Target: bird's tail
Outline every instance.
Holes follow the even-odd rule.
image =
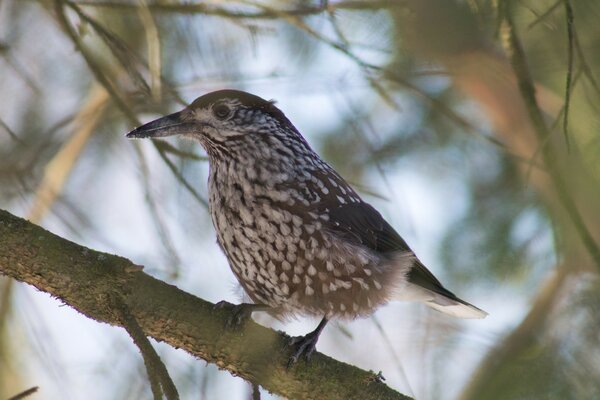
[[[413,301],[420,302],[440,312],[460,318],[471,319],[479,319],[487,317],[488,313],[461,299],[445,288],[442,285],[435,277],[418,259],[414,258],[414,263],[407,272],[402,285],[395,292],[394,299],[398,300]]]

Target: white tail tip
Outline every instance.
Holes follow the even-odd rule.
[[[458,318],[469,319],[481,319],[486,317],[488,313],[476,307],[469,305],[458,303],[446,305],[442,305],[431,301],[424,302],[424,304],[436,310],[441,312]]]

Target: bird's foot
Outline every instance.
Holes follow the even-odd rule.
[[[226,328],[231,329],[239,328],[245,324],[250,319],[253,312],[255,311],[266,310],[268,307],[261,304],[251,304],[249,303],[233,304],[223,300],[215,304],[213,308],[215,310],[222,310],[224,309],[229,311],[229,315],[226,322]]]
[[[294,352],[293,352],[288,361],[287,368],[289,368],[297,362],[302,356],[308,361],[310,361],[312,355],[316,349],[316,344],[318,340],[318,335],[312,335],[312,332],[304,336],[292,337],[288,345],[295,348]]]
[[[289,346],[293,347],[294,350],[287,363],[287,368],[289,368],[297,362],[302,356],[308,361],[310,361],[312,355],[316,349],[317,342],[321,333],[328,321],[325,317],[313,332],[311,332],[304,336],[293,337],[290,339]]]

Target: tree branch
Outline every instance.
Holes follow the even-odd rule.
[[[179,395],[175,386],[167,371],[166,367],[153,347],[136,320],[130,313],[126,305],[119,303],[114,306],[121,310],[122,324],[140,351],[145,363],[153,394],[156,400],[161,400],[163,392],[168,400],[179,400]]]
[[[551,133],[546,124],[541,110],[538,105],[535,95],[535,87],[527,64],[524,50],[516,31],[516,27],[513,21],[510,8],[511,2],[507,0],[503,0],[498,7],[499,15],[504,39],[502,43],[512,65],[517,80],[518,86],[531,122],[539,142],[543,143],[550,137]],[[545,166],[548,170],[557,194],[558,199],[565,209],[571,220],[586,249],[596,265],[600,270],[600,247],[595,240],[569,191],[565,177],[557,165],[558,158],[550,142],[542,146],[541,151]]]
[[[374,374],[336,360],[316,352],[310,363],[301,362],[288,370],[286,366],[290,353],[287,335],[261,326],[251,321],[239,330],[225,329],[227,310],[214,310],[212,304],[143,273],[140,267],[125,258],[92,250],[64,239],[5,211],[0,210],[0,272],[48,293],[74,308],[89,318],[116,326],[122,326],[122,311],[115,304],[124,304],[145,334],[201,358],[251,382],[262,386],[269,391],[288,398],[315,399],[410,399],[374,379]]]
[[[187,3],[183,4],[171,3],[154,3],[148,4],[148,8],[153,12],[171,13],[192,15],[193,14],[199,14],[223,17],[230,19],[279,19],[282,13],[291,16],[303,17],[322,14],[326,12],[333,12],[338,10],[353,11],[365,11],[370,10],[374,11],[398,7],[406,7],[405,1],[393,0],[345,0],[336,2],[328,3],[324,2],[326,6],[306,6],[298,8],[275,10],[262,9],[259,11],[242,11],[225,7],[217,7],[211,4],[199,3]],[[141,6],[134,2],[86,0],[80,0],[72,3],[81,6],[108,8],[121,11],[134,11]]]

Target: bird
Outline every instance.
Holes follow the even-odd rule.
[[[252,302],[232,306],[239,323],[256,311],[266,311],[275,317],[308,316],[322,318],[313,332],[291,339],[292,349],[288,365],[293,365],[302,357],[309,360],[315,350],[319,336],[331,319],[349,320],[370,315],[379,307],[391,301],[417,301],[443,313],[460,318],[485,318],[486,312],[459,298],[445,287],[424,265],[405,241],[372,205],[368,203],[325,161],[312,148],[304,137],[273,101],[239,90],[225,89],[204,94],[182,110],[151,121],[130,131],[126,136],[130,138],[159,138],[174,136],[193,139],[201,145],[208,155],[209,167],[208,188],[209,208],[218,243],[224,253],[235,276]]]

